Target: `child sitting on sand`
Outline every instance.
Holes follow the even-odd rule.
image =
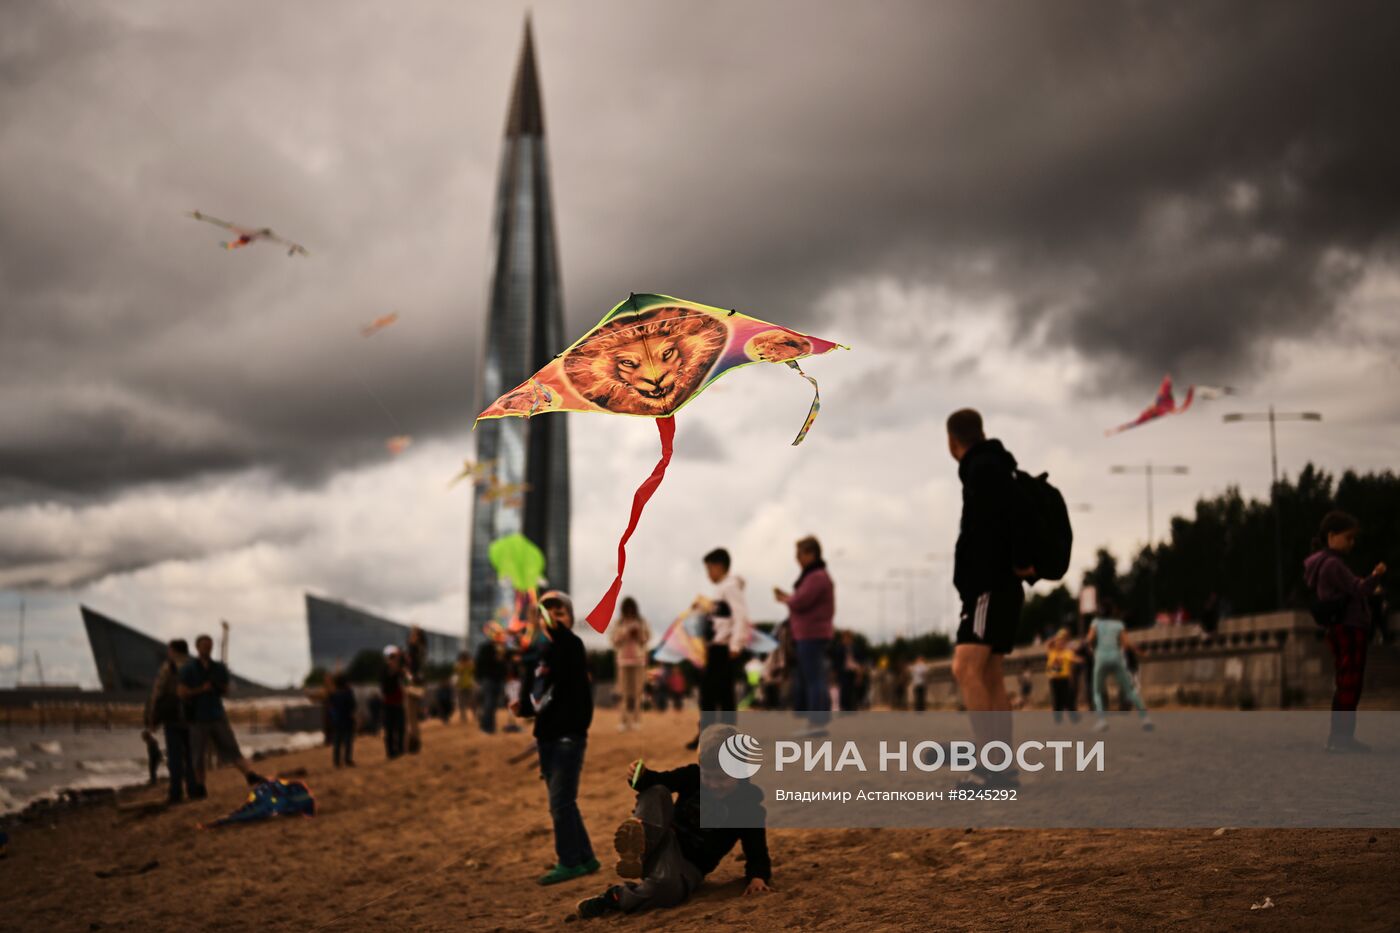
[[[765,828],[701,827],[701,783],[710,798],[707,808],[717,801],[730,811],[761,809],[762,791],[748,782],[730,779],[718,768],[718,753],[725,740],[736,733],[732,726],[717,724],[704,729],[697,751],[705,769],[694,763],[671,771],[651,771],[638,760],[629,765],[626,777],[638,793],[632,817],[620,825],[613,840],[620,859],[616,869],[622,878],[639,878],[640,882],[614,885],[601,894],[578,903],[579,917],[589,919],[613,913],[629,913],[681,905],[738,842],[745,856],[746,895],[771,891],[771,868]]]

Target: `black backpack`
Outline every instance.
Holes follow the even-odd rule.
[[[1345,595],[1326,600],[1321,599],[1318,594],[1318,585],[1322,570],[1328,560],[1340,559],[1329,554],[1320,560],[1316,566],[1316,571],[1312,578],[1305,580],[1308,590],[1308,609],[1315,623],[1325,629],[1338,625],[1343,621],[1349,600]]]
[[[1048,472],[1034,476],[1018,468],[1013,476],[1022,504],[1021,533],[1036,572],[1034,580],[1060,581],[1068,571],[1072,552],[1073,532],[1064,497],[1059,490],[1048,482]]]

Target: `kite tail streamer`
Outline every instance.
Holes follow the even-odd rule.
[[[791,446],[799,445],[804,441],[820,410],[820,401],[818,381],[804,372],[796,361],[787,361],[787,365],[794,370],[811,384],[814,390],[814,398],[804,423]]]
[[[626,545],[635,530],[645,506],[661,483],[672,456],[676,420],[671,416],[655,419],[659,431],[661,446],[661,456],[650,476],[641,484],[635,493],[628,524],[618,544],[618,567],[616,577],[606,593],[586,618],[589,624],[598,632],[603,633],[611,621],[621,586],[626,562]]]

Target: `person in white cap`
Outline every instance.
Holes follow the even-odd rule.
[[[523,671],[519,700],[512,704],[512,713],[533,720],[542,777],[546,783],[558,863],[537,881],[542,885],[550,885],[595,873],[600,869],[577,803],[578,788],[593,711],[592,686],[586,651],[580,638],[573,632],[574,612],[569,594],[552,589],[541,596],[540,604],[545,616],[545,640],[536,666]]]

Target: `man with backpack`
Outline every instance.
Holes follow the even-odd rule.
[[[963,507],[955,552],[954,583],[963,604],[952,666],[966,709],[973,714],[973,730],[979,745],[996,739],[1011,744],[1010,700],[1005,689],[1002,657],[1011,651],[1024,602],[1023,583],[1040,578],[1054,579],[1063,575],[1068,564],[1069,524],[1062,498],[1042,477],[1033,478],[1017,470],[1017,462],[998,440],[986,438],[980,413],[969,408],[954,412],[947,421],[949,451],[956,461],[963,490]],[[975,776],[986,785],[1016,786],[1015,771],[1000,772],[977,772]],[[1037,560],[1054,566],[1037,568]]]

